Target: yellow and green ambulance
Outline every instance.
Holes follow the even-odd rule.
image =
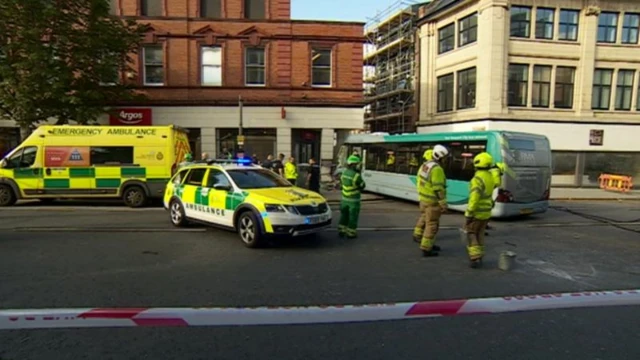
[[[143,207],[149,198],[162,198],[165,186],[186,154],[191,152],[186,131],[174,126],[59,126],[45,125],[39,127],[21,144],[0,161],[0,206],[10,206],[20,199],[38,199],[42,200],[96,198],[121,198],[129,207]]]
[[[180,169],[167,185],[164,198],[164,207],[168,210],[172,224],[178,227],[195,222],[237,231],[244,245],[250,248],[260,247],[268,237],[295,237],[315,234],[330,227],[332,220],[332,212],[326,199],[317,193],[291,185],[287,180],[272,171],[251,164],[243,158],[238,160],[214,160],[207,163],[190,165]]]

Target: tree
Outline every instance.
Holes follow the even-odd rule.
[[[106,106],[116,102],[134,100],[141,96],[130,87],[117,80],[119,75],[135,71],[131,66],[131,55],[136,53],[145,27],[130,20],[125,21],[110,14],[109,0],[2,0],[0,6],[0,118],[14,120],[20,127],[23,139],[37,123],[55,119],[59,125],[75,121],[80,124],[91,123],[106,111]]]

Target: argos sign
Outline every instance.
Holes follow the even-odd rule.
[[[148,108],[121,108],[119,109],[113,109],[110,115],[109,124],[115,126],[148,126],[152,125],[152,109]]]

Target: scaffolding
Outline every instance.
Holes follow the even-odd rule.
[[[379,13],[366,24],[365,29],[364,71],[365,111],[365,129],[372,132],[402,133],[415,131],[415,105],[414,88],[416,69],[416,33],[419,8],[431,1],[424,2],[399,0],[388,8]]]

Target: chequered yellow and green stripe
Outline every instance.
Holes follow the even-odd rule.
[[[248,195],[248,192],[238,193],[228,193],[223,196],[221,196],[219,191],[210,190],[206,196],[202,195],[203,187],[179,185],[173,188],[174,195],[180,198],[186,204],[191,204],[218,209],[230,210],[234,210],[243,203]]]
[[[44,169],[40,168],[18,169],[13,169],[13,177],[16,179],[43,179],[44,189],[81,189],[94,187],[97,188],[119,188],[122,183],[129,179],[137,179],[148,182],[158,182],[165,183],[169,181],[163,168],[150,170],[144,167],[121,167],[117,166],[111,167],[106,167],[94,167],[60,168],[53,169],[52,175],[45,175]]]

